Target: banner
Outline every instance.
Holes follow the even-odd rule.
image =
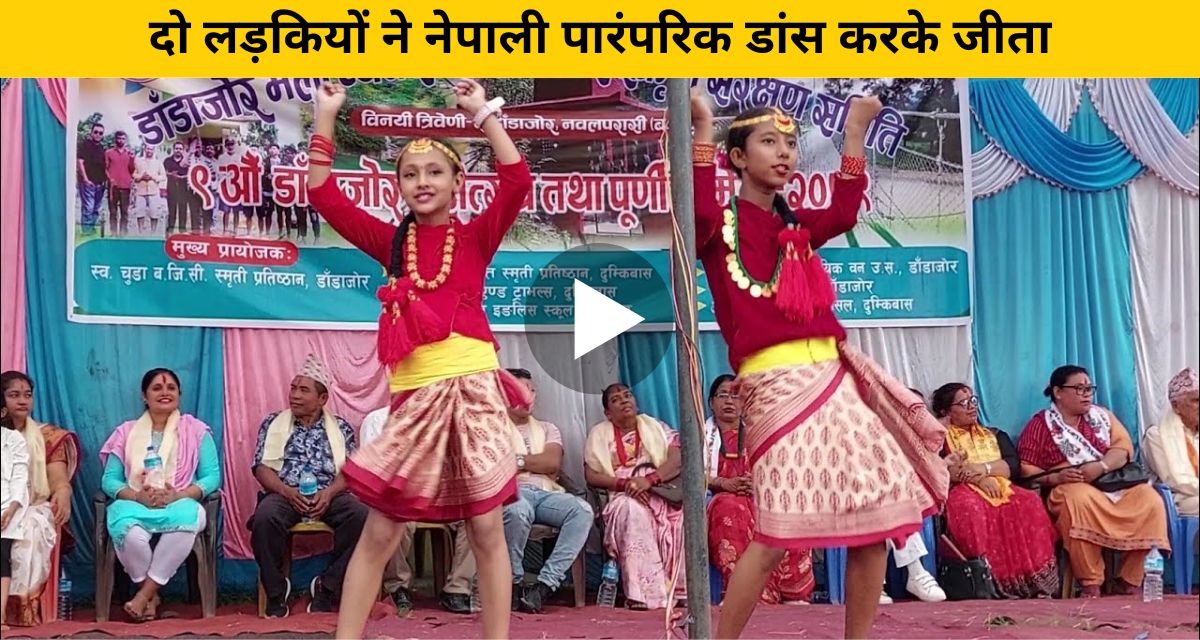
[[[307,151],[318,78],[136,79],[83,79],[71,83],[67,115],[76,132],[68,137],[69,318],[76,322],[246,327],[373,328],[379,313],[374,291],[385,281],[382,267],[336,234],[307,203]],[[495,330],[570,329],[572,282],[578,277],[619,301],[647,295],[648,282],[669,277],[672,226],[665,159],[664,79],[481,79],[490,94],[507,98],[503,121],[529,162],[535,186],[486,275],[485,306]],[[969,251],[960,123],[964,121],[956,82],[944,79],[779,79],[702,79],[715,101],[721,129],[741,109],[771,104],[795,114],[800,122],[800,163],[784,194],[792,208],[819,209],[828,207],[849,97],[876,92],[889,105],[868,130],[870,188],[856,229],[820,251],[839,295],[837,314],[849,324],[958,324],[970,319]],[[334,172],[342,189],[368,213],[394,224],[406,213],[393,165],[409,135],[451,138],[464,159],[468,175],[451,208],[464,222],[483,211],[497,186],[490,149],[462,112],[454,110],[445,81],[434,79],[342,78],[351,96],[338,121]],[[700,322],[713,322],[707,282],[700,277]],[[733,174],[720,172],[718,191],[726,201],[737,191]],[[592,245],[618,246],[627,251],[572,251],[566,264],[562,252]],[[648,323],[671,323],[666,312]]]

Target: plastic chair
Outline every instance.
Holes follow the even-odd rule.
[[[1178,595],[1190,595],[1193,575],[1196,567],[1196,555],[1193,550],[1197,536],[1200,532],[1200,518],[1180,516],[1176,508],[1171,490],[1166,485],[1156,484],[1155,488],[1163,499],[1168,523],[1168,534],[1172,550],[1171,557],[1175,590]]]

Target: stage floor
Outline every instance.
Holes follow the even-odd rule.
[[[881,607],[872,637],[905,639],[1032,638],[1198,638],[1199,598],[1170,596],[1161,604],[1145,605],[1136,598],[1106,598],[1095,600],[978,601],[935,604],[908,602]],[[30,631],[14,629],[3,637],[128,638],[132,637],[247,638],[332,638],[336,619],[332,614],[306,614],[303,600],[293,603],[293,615],[283,620],[259,620],[252,603],[220,608],[218,617],[199,621],[197,607],[170,606],[180,617],[137,625],[121,622],[97,623],[80,621],[94,617],[92,611],[76,611],[76,621],[55,623]],[[516,639],[570,638],[583,639],[665,638],[663,612],[604,610],[591,606],[582,609],[554,606],[543,615],[513,614],[512,637]],[[448,639],[480,637],[477,617],[444,613],[432,600],[420,599],[412,616],[399,620],[389,605],[377,605],[365,637],[404,640],[411,638]],[[759,607],[746,632],[744,638],[841,638],[843,608],[827,605]],[[114,606],[113,616],[121,614]]]

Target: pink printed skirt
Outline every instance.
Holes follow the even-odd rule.
[[[509,428],[506,397],[498,370],[442,380],[416,390],[394,394],[391,415],[380,436],[354,453],[342,469],[349,489],[367,505],[397,521],[452,522],[480,515],[516,500],[516,465]]]
[[[860,354],[844,351],[842,359],[812,364],[780,367],[739,377],[739,394],[744,404],[747,449],[754,488],[756,540],[776,548],[862,546],[904,537],[920,529],[924,516],[937,512],[948,491],[948,473],[939,456],[944,430],[914,395]]]

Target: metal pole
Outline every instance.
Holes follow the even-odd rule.
[[[673,212],[681,234],[673,240],[673,289],[679,325],[676,335],[678,374],[677,380],[681,398],[679,431],[682,451],[681,479],[684,490],[684,529],[690,638],[711,638],[709,574],[705,497],[707,482],[704,466],[704,442],[700,434],[700,421],[693,408],[700,406],[697,392],[699,381],[688,356],[689,349],[698,340],[694,313],[685,312],[696,308],[694,197],[692,183],[692,134],[689,97],[690,80],[684,79],[667,79],[668,133],[668,151]]]

